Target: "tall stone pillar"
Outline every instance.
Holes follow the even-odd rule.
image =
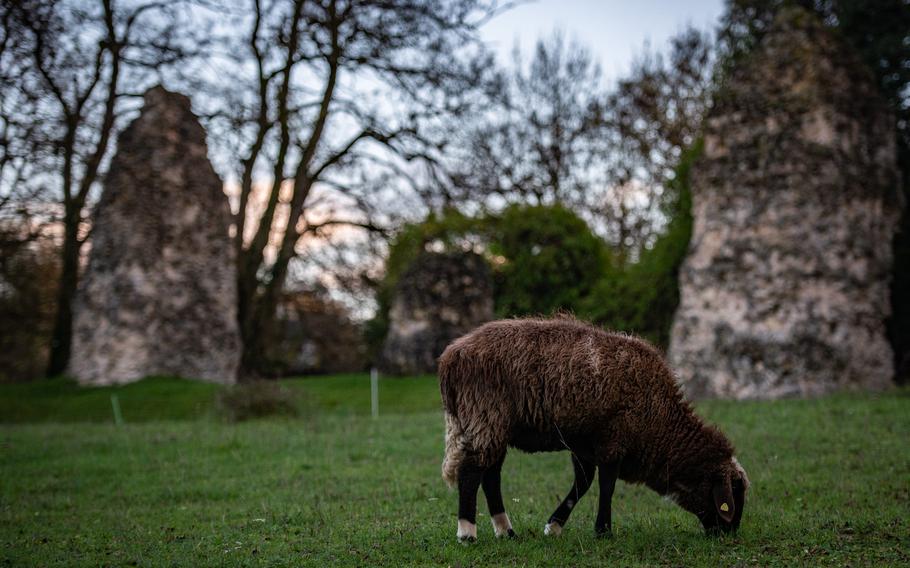
[[[796,8],[783,10],[754,52],[729,76],[708,117],[703,156],[692,170],[694,228],[689,253],[680,272],[681,302],[672,327],[670,357],[687,392],[695,397],[766,398],[816,395],[843,388],[880,389],[890,384],[893,374],[892,353],[885,335],[885,320],[889,314],[889,277],[892,258],[892,241],[901,207],[893,121],[871,75],[852,52],[807,12]]]
[[[89,261],[78,292],[75,309],[73,346],[69,372],[83,384],[100,385],[131,382],[149,375],[175,375],[230,384],[236,380],[240,354],[234,250],[228,232],[230,213],[222,183],[209,162],[204,131],[185,96],[156,87],[146,92],[140,116],[121,133],[93,220]]]

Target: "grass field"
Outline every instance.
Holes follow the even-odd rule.
[[[560,539],[543,537],[541,527],[572,480],[567,454],[523,455],[512,451],[505,464],[503,490],[519,540],[495,541],[481,505],[479,542],[460,545],[454,540],[456,496],[439,479],[443,427],[434,378],[382,380],[379,420],[369,418],[369,380],[361,375],[286,381],[302,400],[302,417],[227,424],[213,413],[214,386],[160,378],[117,389],[79,389],[64,380],[0,387],[0,566],[143,566],[430,565],[451,566],[806,565],[898,566],[910,564],[910,391],[898,390],[882,396],[843,395],[810,401],[701,403],[697,408],[731,435],[753,483],[741,530],[735,537],[705,538],[696,519],[649,491],[620,483],[614,501],[614,538],[597,540],[593,534],[596,488],[582,501]],[[110,396],[117,393],[126,425],[113,425]]]

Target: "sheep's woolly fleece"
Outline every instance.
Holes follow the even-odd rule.
[[[491,322],[454,341],[441,356],[439,364],[440,387],[445,410],[446,430],[445,457],[442,468],[443,478],[451,485],[456,484],[459,466],[467,459],[484,468],[502,457],[509,445],[530,451],[558,449],[582,438],[600,463],[623,459],[621,477],[628,481],[644,482],[663,494],[669,493],[672,474],[685,471],[689,479],[699,472],[707,464],[729,464],[733,468],[733,448],[724,435],[712,427],[705,425],[685,402],[671,372],[658,350],[643,340],[628,335],[608,332],[568,316],[551,319],[526,318]]]

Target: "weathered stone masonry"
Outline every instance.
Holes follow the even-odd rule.
[[[234,252],[228,233],[230,213],[220,180],[208,160],[204,130],[191,111],[189,98],[158,87],[146,92],[140,116],[122,132],[93,221],[90,258],[77,295],[70,374],[84,384],[102,385],[131,382],[148,375],[175,375],[226,383],[236,381],[240,351]]]
[[[855,56],[806,11],[784,9],[749,60],[733,71],[708,117],[703,158],[694,166],[692,179],[694,228],[689,253],[680,273],[681,302],[672,331],[670,357],[688,394],[699,397],[764,398],[816,395],[842,388],[884,388],[894,376],[891,352],[883,324],[890,311],[888,290],[893,237],[902,204],[898,187],[893,120],[870,75]]]

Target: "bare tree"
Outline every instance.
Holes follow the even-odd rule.
[[[599,68],[588,50],[577,43],[567,41],[562,33],[557,32],[547,39],[538,40],[530,64],[524,63],[518,50],[514,52],[512,69],[505,80],[496,106],[466,133],[462,150],[463,160],[453,181],[466,197],[486,201],[495,196],[494,201],[509,203],[516,202],[579,204],[592,189],[588,165],[592,159],[593,143],[599,135],[604,89]]]
[[[607,99],[605,108],[601,170],[608,190],[590,205],[596,216],[601,219],[611,240],[622,257],[632,254],[653,239],[663,226],[662,210],[676,197],[669,194],[667,181],[673,176],[683,150],[693,144],[700,134],[712,91],[714,71],[714,47],[709,35],[693,28],[689,28],[672,37],[665,52],[646,50],[634,63],[629,75],[619,80]]]
[[[11,87],[27,79],[28,67],[23,62],[19,50],[26,30],[20,25],[10,5],[3,3],[0,7],[0,35],[0,84],[8,87],[0,90],[0,231],[3,251],[7,252],[34,239],[40,231],[40,220],[33,214],[40,210],[43,181],[35,170],[35,162],[43,150],[36,135],[40,125],[35,119],[39,107],[38,102],[28,92]]]
[[[581,214],[599,234],[614,246],[620,259],[631,255],[651,241],[663,226],[662,205],[668,198],[666,184],[684,148],[696,141],[707,106],[712,76],[712,44],[707,35],[689,28],[673,38],[666,52],[645,51],[636,61],[630,74],[611,88],[603,85],[598,67],[585,47],[566,41],[560,33],[538,43],[527,71],[518,54],[498,106],[469,126],[461,144],[453,184],[462,190],[463,203],[479,202],[493,208],[512,202],[561,203]]]
[[[13,74],[11,81],[4,80],[2,100],[28,104],[10,111],[5,126],[16,123],[18,144],[24,145],[29,153],[27,183],[41,190],[44,199],[57,205],[44,211],[62,224],[61,269],[54,329],[47,374],[63,373],[69,360],[72,320],[72,304],[79,277],[80,251],[88,236],[87,213],[93,192],[102,176],[117,132],[138,89],[158,79],[158,71],[188,56],[198,43],[180,24],[186,19],[178,17],[184,6],[182,2],[93,0],[4,0],[2,15],[6,28],[2,75]],[[5,173],[1,183],[17,185],[21,175]],[[4,194],[22,190],[4,189]]]
[[[468,107],[473,93],[491,65],[479,49],[477,27],[498,10],[496,4],[477,0],[250,0],[250,10],[238,14],[233,25],[245,27],[240,45],[228,43],[241,60],[225,59],[219,75],[230,76],[225,105],[211,109],[211,124],[222,144],[237,153],[234,173],[237,179],[235,233],[238,262],[239,315],[244,343],[243,371],[252,375],[263,363],[262,331],[272,325],[277,304],[303,237],[343,226],[380,234],[396,212],[386,205],[401,198],[400,191],[431,173],[445,141],[439,121]]]
[[[656,181],[666,179],[675,165],[682,150],[692,144],[700,133],[708,105],[713,76],[713,44],[708,34],[693,28],[689,28],[671,38],[666,53],[646,51],[634,64],[630,75],[620,80],[608,103],[611,122],[622,137],[630,139],[640,154],[654,165],[644,174]]]

